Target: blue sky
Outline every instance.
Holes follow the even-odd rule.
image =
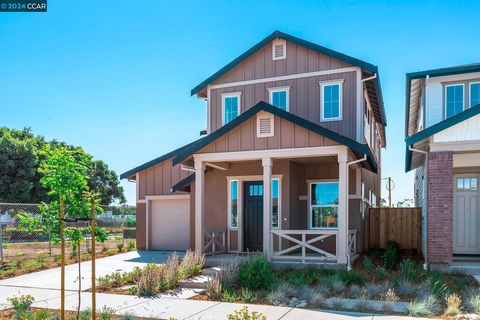
[[[480,1],[255,1],[188,1],[130,0],[74,1],[48,0],[48,13],[0,13],[0,125],[14,128],[31,127],[34,133],[81,146],[96,158],[103,160],[119,174],[133,167],[198,138],[200,130],[205,127],[205,103],[189,95],[190,89],[264,37],[277,29],[314,42],[379,66],[388,121],[387,133],[388,145],[383,157],[383,177],[392,176],[396,184],[393,197],[395,201],[413,196],[413,175],[404,173],[404,119],[405,73],[413,71],[480,61],[480,48],[478,20]],[[134,184],[123,181],[129,203],[134,203]]]

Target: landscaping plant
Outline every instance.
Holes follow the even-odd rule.
[[[267,318],[266,316],[261,313],[254,311],[250,313],[247,306],[246,306],[239,310],[234,312],[234,314],[229,314],[227,317],[228,320],[266,320]]]
[[[428,316],[432,316],[438,313],[440,308],[436,298],[432,294],[427,296],[420,299],[416,299],[411,302],[407,304],[407,309],[410,315],[417,317]]]
[[[446,303],[447,307],[445,313],[448,316],[455,316],[459,314],[461,310],[461,297],[456,294],[451,294],[446,297]]]
[[[222,289],[222,284],[220,278],[217,276],[213,276],[215,277],[209,278],[207,285],[207,294],[209,298],[216,300],[220,298],[221,297]]]
[[[387,242],[386,248],[384,254],[384,260],[385,268],[388,270],[396,269],[400,261],[401,257],[400,249],[398,243],[392,240],[391,240]]]
[[[253,290],[262,289],[269,289],[273,281],[273,273],[272,268],[268,260],[264,256],[258,255],[251,255],[249,259],[239,264],[238,282],[238,286],[248,288]]]
[[[19,297],[14,296],[8,299],[12,304],[15,311],[14,314],[14,318],[19,320],[28,319],[32,317],[32,312],[31,314],[30,307],[33,302],[34,302],[34,298],[32,296],[28,295],[23,295]]]
[[[467,305],[470,310],[480,315],[480,291],[477,289],[470,289],[467,293],[466,295]]]
[[[187,250],[187,251],[179,265],[179,271],[181,279],[186,279],[196,275],[200,274],[205,262],[205,255],[196,251]]]

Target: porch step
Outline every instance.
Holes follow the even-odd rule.
[[[219,267],[209,267],[211,268],[206,268],[202,270],[202,275],[207,276],[213,277],[214,276],[219,272],[220,272],[221,268]]]
[[[204,289],[206,289],[208,284],[209,276],[207,275],[201,275],[188,279],[179,281],[179,287],[182,288]]]

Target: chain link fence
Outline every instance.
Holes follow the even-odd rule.
[[[0,264],[6,269],[30,266],[30,269],[40,269],[57,265],[60,260],[60,244],[55,242],[47,235],[38,230],[29,233],[19,227],[20,222],[19,214],[27,214],[31,216],[40,215],[39,204],[0,203]],[[135,207],[125,207],[105,206],[103,212],[97,215],[97,226],[102,227],[108,231],[109,235],[107,240],[103,243],[97,243],[96,251],[99,256],[108,255],[134,249],[135,241]],[[80,257],[86,260],[91,252],[90,243],[90,236],[87,231],[90,225],[90,221],[66,222],[66,227],[78,228],[84,231],[85,239],[80,246]],[[66,251],[69,259],[75,261],[79,250],[67,240]]]

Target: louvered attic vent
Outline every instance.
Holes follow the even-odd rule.
[[[257,137],[270,137],[274,136],[274,116],[269,113],[263,112],[258,114],[257,115]]]
[[[285,59],[286,57],[286,41],[282,39],[277,39],[273,41],[272,46],[272,59],[275,60]]]

